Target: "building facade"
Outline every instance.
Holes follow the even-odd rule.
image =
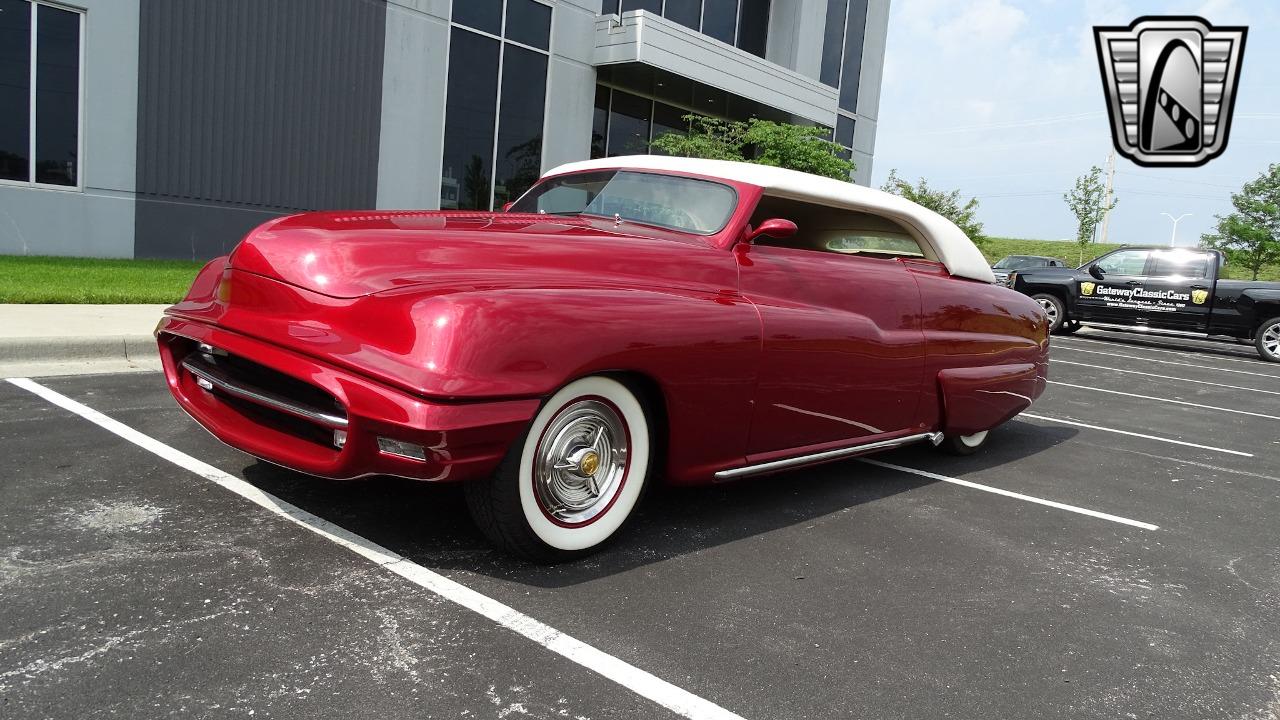
[[[821,126],[856,160],[855,182],[869,182],[890,0],[219,0],[0,0],[0,253],[201,259],[228,252],[249,229],[272,217],[305,210],[350,208],[491,209],[519,196],[542,172],[559,164],[591,157],[649,152],[653,137],[683,130],[689,112],[734,119],[754,117]]]

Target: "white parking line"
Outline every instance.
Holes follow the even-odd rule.
[[[916,475],[1029,502],[1147,530],[1158,530],[1159,526],[1089,509],[1027,495],[952,477],[917,469],[865,458],[861,458],[862,462],[873,465]]]
[[[1105,370],[1122,373],[1138,375],[1176,381],[1185,382],[1265,394],[1280,395],[1280,391],[1271,391],[1200,380],[1177,377],[1097,365],[1056,359],[1051,359],[1050,364],[1061,364],[1079,366]]]
[[[1262,377],[1274,380],[1280,380],[1280,376],[1264,373],[1223,368],[1209,367],[1203,364],[1190,363],[1120,354],[1109,352],[1057,345],[1056,348],[1069,351],[1101,355],[1109,357],[1131,359],[1147,362],[1187,367],[1229,373]]]
[[[1174,343],[1168,343],[1175,347],[1185,348],[1188,350],[1172,350],[1165,348],[1158,348],[1139,343],[1127,342],[1119,338],[1108,340],[1102,340],[1075,335],[1066,341],[1068,345],[1063,346],[1064,338],[1056,338],[1053,342],[1054,347],[1069,347],[1071,343],[1079,341],[1114,347],[1121,346],[1135,350],[1155,352],[1200,359],[1229,361],[1263,367],[1269,367],[1268,362],[1258,359],[1251,359],[1241,356],[1231,356],[1218,352],[1191,352],[1197,349],[1193,346]]]
[[[693,720],[745,720],[740,716],[557,630],[504,604],[415,563],[371,541],[267,493],[240,479],[148,436],[93,409],[26,378],[9,378],[9,382],[85,419],[126,440],[176,465],[205,478],[296,524],[301,526],[397,574],[415,584],[480,615],[607,679],[683,717]]]
[[[1225,453],[1245,457],[1254,457],[1251,453],[1215,447],[1124,430],[1094,425],[1073,420],[1049,417],[1023,412],[1019,416],[1051,422],[1070,425],[1146,439],[1173,444]]]
[[[1117,395],[1186,406],[1223,412],[1245,415],[1267,419],[1280,420],[1280,416],[1271,415],[1229,408],[1199,404],[1191,402],[1105,389],[1095,387],[1057,381],[1049,380],[1048,384],[1057,385],[1081,389],[1090,391]]]

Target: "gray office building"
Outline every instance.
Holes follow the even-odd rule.
[[[561,163],[593,157],[649,152],[654,136],[684,130],[689,112],[730,119],[761,118],[821,126],[855,159],[855,182],[869,182],[890,0],[215,0],[0,0],[0,253],[116,257],[206,258],[228,251],[252,227],[275,216],[306,210],[363,208],[490,209],[518,196],[544,171]]]

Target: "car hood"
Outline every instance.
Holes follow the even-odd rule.
[[[733,268],[729,254],[715,249],[705,238],[602,219],[507,213],[374,211],[299,214],[267,223],[250,233],[231,255],[230,266],[336,298],[352,298],[400,288],[434,285],[459,290],[546,286],[692,286],[726,283],[725,273]]]

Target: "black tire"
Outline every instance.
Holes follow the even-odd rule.
[[[1032,294],[1031,298],[1037,302],[1041,306],[1049,320],[1050,324],[1049,329],[1051,333],[1057,333],[1060,329],[1067,318],[1066,309],[1062,301],[1057,296],[1047,293]]]
[[[1071,335],[1081,329],[1082,325],[1078,320],[1068,319],[1066,322],[1062,323],[1057,331],[1059,335]]]
[[[938,445],[938,449],[949,454],[961,456],[972,455],[985,446],[990,436],[990,431],[982,431],[974,434],[964,436],[953,434],[945,435],[942,442]]]
[[[1255,345],[1260,357],[1264,360],[1272,362],[1280,362],[1280,315],[1263,321],[1255,334]]]
[[[524,434],[511,446],[498,469],[490,477],[465,483],[464,494],[475,524],[490,541],[507,552],[543,564],[573,560],[596,552],[619,533],[634,514],[651,472],[653,447],[649,413],[634,392],[613,378],[594,376],[569,383],[542,405]],[[551,473],[557,482],[535,484],[535,467]],[[584,472],[584,454],[596,456],[590,476]]]

